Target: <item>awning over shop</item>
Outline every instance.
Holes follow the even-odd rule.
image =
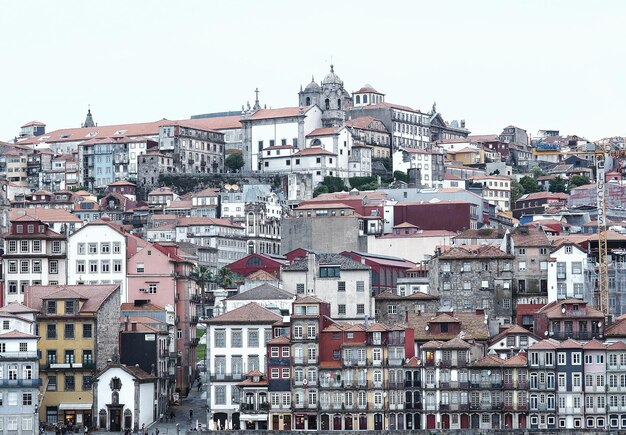
[[[93,405],[91,404],[93,403],[76,403],[67,402],[63,403],[60,403],[60,404],[58,408],[60,410],[91,410]]]

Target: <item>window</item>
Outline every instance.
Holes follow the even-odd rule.
[[[395,305],[388,305],[387,308],[387,313],[390,314],[397,314],[397,306]]]
[[[73,375],[65,375],[65,383],[64,387],[65,391],[74,391],[75,389],[75,379]]]
[[[33,240],[33,252],[37,253],[41,252],[41,241],[39,240]]]
[[[110,243],[106,242],[108,243],[101,243],[100,247],[101,249],[101,253],[104,254],[109,254],[110,252]]]
[[[28,344],[25,342],[20,342],[19,344],[19,348],[20,352],[27,352],[28,350]]]
[[[32,405],[32,393],[22,393],[22,405],[23,405],[27,406]]]
[[[526,269],[526,262],[524,261],[519,261],[518,263],[518,267],[519,271],[525,271]]]
[[[52,246],[52,253],[60,253],[61,251],[61,241],[53,241]]]
[[[572,274],[582,274],[582,262],[572,262]]]
[[[304,294],[305,292],[305,285],[302,283],[298,283],[297,285],[296,283],[296,288],[297,294]]]
[[[364,281],[357,281],[356,284],[356,291],[359,292],[364,292]]]
[[[28,251],[29,253],[29,244],[27,240],[22,240],[20,243],[21,252],[27,253]]]
[[[576,365],[580,365],[581,363],[581,353],[579,352],[574,352],[576,353],[572,353],[572,364]]]
[[[259,334],[258,330],[249,330],[248,333],[248,347],[258,347],[259,345]]]
[[[338,307],[338,315],[345,315],[346,313],[346,305],[344,304],[339,304]]]
[[[97,254],[98,252],[98,244],[96,243],[89,243],[88,246],[88,253],[91,254]]]
[[[105,260],[101,261],[101,272],[104,273],[109,273],[110,271],[110,261],[108,260]]]
[[[57,335],[56,324],[47,324],[47,338],[50,339],[56,339],[57,337]]]
[[[10,253],[14,253],[17,252],[17,241],[15,240],[10,240],[8,244],[8,250]]]
[[[363,304],[357,304],[357,314],[365,314],[365,305]]]
[[[64,329],[64,338],[67,339],[74,339],[74,324],[65,324]]]
[[[136,272],[139,273],[144,273],[145,268],[144,267],[144,263],[137,263],[136,266]]]
[[[346,290],[346,285],[345,281],[338,281],[338,287],[337,291],[340,292],[345,292]]]
[[[9,261],[8,266],[8,272],[11,273],[17,273],[17,261]]]
[[[85,243],[78,243],[77,246],[77,250],[79,255],[84,255],[86,252],[86,247]]]
[[[92,386],[92,376],[90,375],[85,374],[83,375],[82,390],[85,391],[90,391]]]
[[[58,274],[58,260],[50,260],[49,263],[49,273],[52,274]]]
[[[224,386],[215,386],[215,402],[216,404],[225,405],[226,403],[226,387]]]
[[[113,245],[113,252],[114,254],[118,254],[121,253],[121,243],[119,242],[114,242]]]
[[[25,260],[27,261],[21,261],[20,264],[20,272],[23,273],[29,273],[29,269],[30,269],[29,265],[29,261]]]
[[[340,277],[340,267],[338,266],[333,266],[331,267],[320,267],[319,270],[319,274],[321,278],[325,278]]]
[[[242,347],[242,331],[240,330],[233,330],[231,333],[231,347],[235,347],[239,348]]]
[[[83,335],[83,338],[92,338],[93,336],[92,324],[88,323],[84,323],[82,326]]]
[[[122,264],[121,260],[114,260],[113,265],[113,272],[114,272],[118,273],[122,271]]]

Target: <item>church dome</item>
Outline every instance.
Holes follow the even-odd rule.
[[[331,65],[331,69],[329,74],[326,76],[322,82],[322,85],[335,84],[337,84],[343,86],[343,83],[339,77],[339,76],[334,73],[334,67],[335,66]]]
[[[305,87],[305,91],[313,91],[317,92],[321,89],[319,85],[315,82],[313,78],[312,77],[312,81]]]

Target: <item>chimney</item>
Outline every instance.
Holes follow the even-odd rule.
[[[131,330],[133,331],[137,331],[137,322],[132,322],[131,325]]]

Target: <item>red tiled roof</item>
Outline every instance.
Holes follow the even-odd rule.
[[[46,124],[42,122],[33,120],[35,121],[31,121],[21,126],[20,128],[23,128],[31,126],[46,126]]]
[[[253,302],[252,302],[245,305],[208,320],[206,323],[213,324],[244,323],[248,323],[252,324],[257,323],[266,323],[273,324],[274,322],[282,320],[282,317],[267,309]]]
[[[40,207],[36,207],[34,208],[29,208],[25,209],[21,208],[13,208],[10,210],[9,219],[11,222],[21,216],[27,215],[43,222],[82,222],[79,218],[67,211],[62,209],[52,209]]]
[[[321,155],[325,155],[336,156],[337,154],[331,152],[319,147],[313,147],[309,148],[306,148],[299,151],[292,155],[296,156],[300,156]]]
[[[378,131],[388,133],[387,129],[384,126],[381,121],[381,129],[372,128],[371,125],[373,122],[379,120],[371,116],[363,116],[359,117],[345,121],[345,126],[363,130]]]
[[[291,117],[295,117],[300,115],[300,107],[284,107],[286,108],[266,109],[261,109],[255,112],[251,117],[252,120],[265,119],[284,118]],[[306,112],[310,106],[303,108],[303,113],[307,113]]]
[[[202,226],[206,225],[213,226],[221,226],[241,229],[242,227],[239,225],[231,223],[229,220],[216,218],[202,217],[182,217],[178,220],[177,227],[194,226]]]
[[[100,307],[115,291],[119,291],[119,285],[115,284],[106,284],[104,285],[34,285],[27,287],[24,298],[26,306],[36,309],[43,313],[43,300],[48,299],[64,299],[68,298],[86,300],[80,309],[80,313],[87,313],[96,312]]]
[[[339,129],[332,127],[330,128],[318,128],[306,135],[307,137],[322,136],[337,135],[340,129]]]

